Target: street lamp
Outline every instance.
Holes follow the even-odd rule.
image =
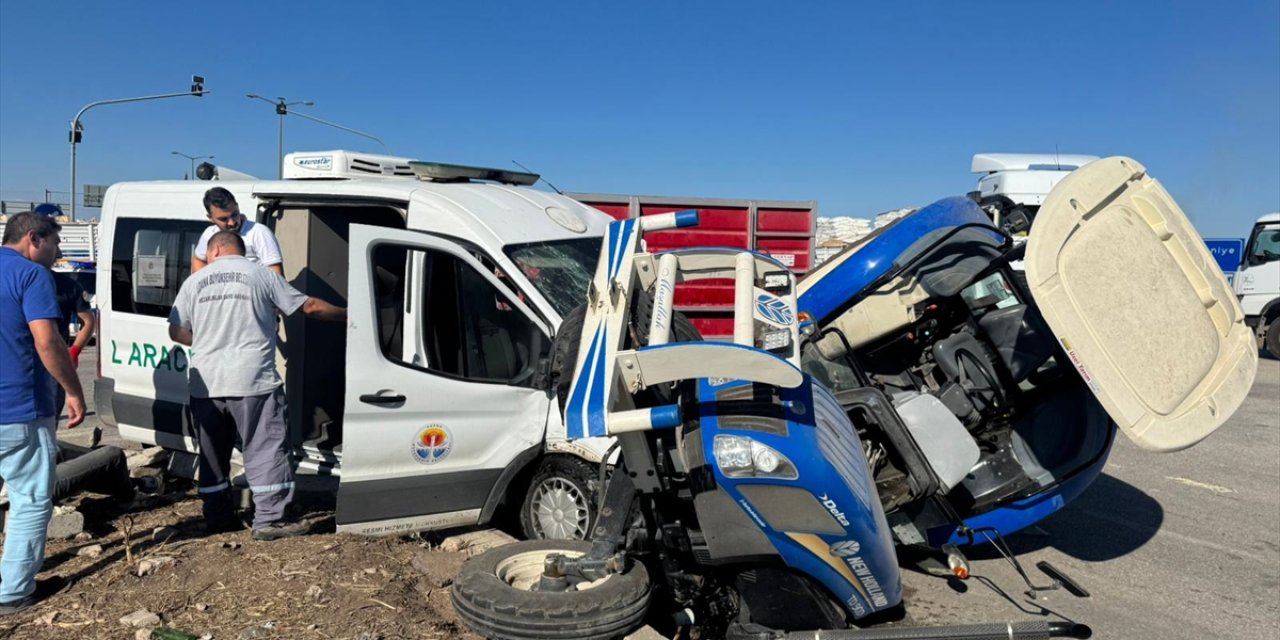
[[[202,97],[206,92],[204,88],[204,77],[193,74],[190,88],[188,92],[175,93],[127,98],[104,100],[90,103],[81,109],[70,123],[69,139],[71,156],[70,195],[70,218],[75,221],[76,213],[76,145],[81,142],[83,129],[80,120],[84,113],[95,106],[189,96]]]
[[[313,106],[315,102],[307,100],[302,101],[286,102],[285,98],[279,96],[275,102],[261,96],[254,94],[246,94],[246,98],[261,100],[274,105],[279,118],[278,127],[278,177],[283,179],[283,134],[284,116],[290,113],[288,107],[297,105],[308,106]]]
[[[187,158],[191,164],[191,171],[189,175],[190,180],[196,180],[195,171],[195,161],[201,159],[213,159],[215,155],[205,155],[193,156],[177,151],[172,151],[171,154]]]

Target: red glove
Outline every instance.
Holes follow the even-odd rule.
[[[78,359],[81,352],[81,347],[75,345],[69,347],[69,354],[74,368],[78,368]]]

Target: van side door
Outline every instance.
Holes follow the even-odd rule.
[[[539,373],[550,347],[549,327],[494,273],[458,243],[425,233],[353,224],[350,229],[348,341],[342,460],[336,519],[339,532],[382,534],[475,523],[503,473],[520,453],[542,445],[551,398]]]

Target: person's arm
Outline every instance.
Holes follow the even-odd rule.
[[[77,311],[77,315],[81,321],[81,327],[68,351],[74,368],[78,369],[78,358],[84,347],[92,337],[95,326],[95,320],[91,311]]]
[[[189,314],[190,295],[191,289],[190,284],[192,280],[188,279],[180,288],[170,309],[169,318],[169,335],[171,340],[188,347],[192,345],[193,340],[192,323]]]
[[[276,274],[268,276],[268,285],[270,294],[277,308],[285,316],[291,315],[301,310],[307,317],[319,320],[340,322],[346,320],[347,312],[345,308],[337,306],[320,299],[303,294],[284,280],[283,276]]]
[[[191,268],[190,273],[193,274],[208,265],[207,256],[207,247],[208,241],[217,230],[216,226],[211,225],[204,230],[198,240],[192,252],[191,259]]]
[[[91,311],[78,311],[77,314],[81,321],[81,327],[76,337],[72,346],[77,349],[83,349],[92,337],[96,326],[96,321]]]
[[[317,298],[313,297],[308,297],[301,307],[302,311],[307,317],[326,321],[334,321],[336,322],[345,321],[347,317],[347,310]]]
[[[261,223],[257,223],[252,233],[259,262],[277,274],[283,276],[283,262],[282,253],[275,235],[268,227]]]
[[[177,343],[187,346],[192,346],[193,336],[191,329],[177,325],[171,324],[169,327],[169,333],[170,339]]]
[[[66,346],[58,330],[57,321],[53,319],[41,319],[28,322],[38,356],[45,367],[67,394],[66,403],[68,415],[67,428],[72,428],[82,423],[85,416],[85,400],[80,382],[73,366]]]
[[[313,317],[317,320],[327,320],[333,323],[340,323],[347,320],[347,312],[346,308],[333,305],[318,298],[312,298],[308,297],[306,302],[302,302],[302,312],[308,317]]]

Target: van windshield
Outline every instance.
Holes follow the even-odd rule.
[[[532,283],[562,317],[571,310],[585,303],[590,282],[593,276],[601,246],[600,238],[579,238],[575,239],[507,246],[505,250],[509,258],[517,264]]]

